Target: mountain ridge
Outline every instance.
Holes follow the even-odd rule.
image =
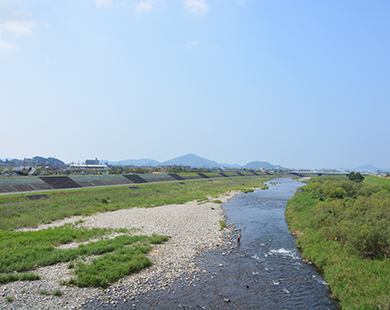
[[[190,166],[194,168],[217,168],[221,167],[230,168],[240,168],[255,169],[259,168],[274,169],[285,169],[279,165],[273,165],[268,162],[264,161],[253,161],[243,166],[236,164],[219,163],[215,161],[207,159],[191,153],[165,161],[161,162],[151,159],[131,159],[112,162],[107,160],[100,160],[100,163],[103,164],[118,165],[119,163],[127,165],[142,166],[160,166],[172,165],[181,166]]]

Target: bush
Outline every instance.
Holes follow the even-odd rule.
[[[303,197],[304,192],[310,195],[306,198],[312,199],[312,206],[305,221],[309,227],[318,231],[327,240],[332,240],[341,241],[344,247],[348,248],[352,252],[367,256],[374,257],[382,255],[388,255],[390,252],[390,229],[388,224],[390,221],[390,192],[382,186],[359,183],[352,181],[347,181],[340,179],[331,180],[324,178],[324,180],[313,180],[308,185],[303,188],[303,192],[295,194],[298,197]],[[302,209],[301,205],[294,205],[294,210],[298,212]]]
[[[329,196],[332,198],[341,199],[345,197],[346,195],[346,191],[341,187],[337,187],[336,189],[330,192]]]
[[[364,254],[368,254],[370,252],[373,254],[379,251],[385,240],[383,240],[381,235],[377,228],[371,225],[363,224],[362,225],[350,227],[351,229],[349,233],[348,240],[350,243],[350,245],[357,249],[360,253]]]

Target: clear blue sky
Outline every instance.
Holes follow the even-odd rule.
[[[0,158],[43,156],[54,156],[66,162],[83,161],[88,158],[115,160],[150,158],[160,161],[191,153],[222,163],[244,164],[258,160],[293,168],[352,167],[369,164],[382,168],[390,167],[389,119],[390,113],[390,4],[388,0],[354,1],[163,0],[0,0]]]

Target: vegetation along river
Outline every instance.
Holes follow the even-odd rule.
[[[331,298],[325,280],[314,266],[303,262],[295,241],[288,228],[284,213],[287,201],[294,196],[295,190],[303,184],[287,178],[273,180],[278,184],[270,183],[268,190],[258,190],[252,193],[238,195],[224,205],[227,222],[233,224],[242,237],[240,244],[233,243],[230,254],[226,255],[226,250],[220,250],[209,253],[205,253],[197,259],[204,269],[204,274],[194,276],[201,277],[199,285],[189,286],[178,281],[170,291],[158,291],[140,298],[135,308],[140,309],[340,309],[338,303]],[[132,306],[118,303],[116,309],[128,309]]]

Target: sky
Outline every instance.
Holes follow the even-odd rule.
[[[386,0],[370,1],[227,0],[0,0],[0,158],[56,157],[67,163],[96,158],[114,161],[145,158],[163,161],[190,153],[221,163],[244,165],[252,160],[265,161],[291,168],[354,167],[369,164],[382,168],[390,168],[389,118],[390,112],[390,2]]]

